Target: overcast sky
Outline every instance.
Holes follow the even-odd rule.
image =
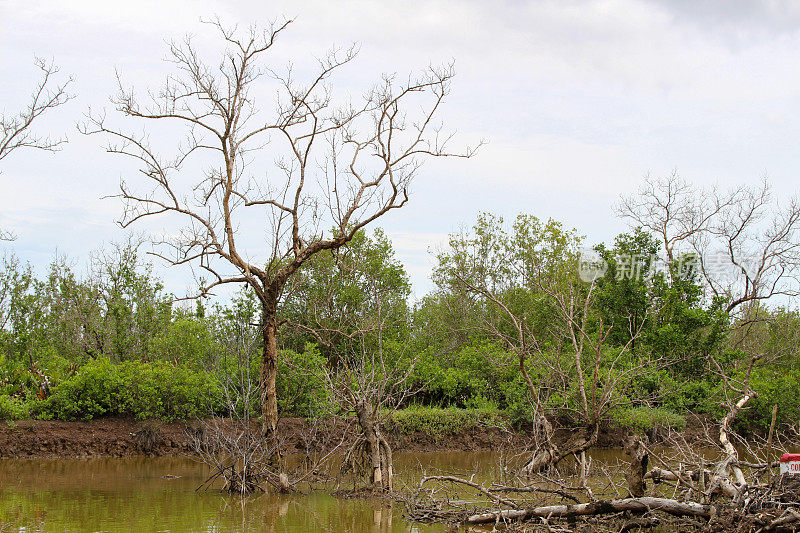
[[[415,181],[410,205],[380,220],[410,274],[418,297],[429,289],[430,249],[442,244],[447,234],[471,223],[480,210],[511,217],[520,212],[555,218],[585,234],[590,242],[609,241],[626,226],[613,216],[612,206],[619,195],[636,189],[645,174],[664,175],[674,170],[697,183],[755,183],[766,173],[781,196],[795,195],[800,171],[800,9],[797,2],[714,1],[484,2],[393,2],[142,0],[136,2],[0,0],[0,107],[8,113],[23,105],[36,79],[33,56],[52,57],[64,73],[73,75],[76,98],[35,125],[38,132],[69,136],[70,141],[59,154],[19,150],[2,162],[0,181],[0,227],[16,232],[18,241],[1,245],[41,268],[59,251],[81,262],[91,250],[126,235],[114,222],[122,211],[118,201],[100,198],[115,192],[120,177],[130,177],[130,167],[103,151],[100,138],[79,136],[74,127],[86,110],[107,107],[118,69],[130,85],[143,89],[156,86],[168,69],[163,60],[166,41],[194,32],[202,42],[214,43],[199,18],[218,15],[228,23],[261,23],[284,16],[296,21],[282,37],[273,57],[276,64],[305,64],[335,45],[359,44],[362,52],[338,82],[356,91],[366,88],[384,72],[408,73],[425,66],[455,60],[457,77],[442,117],[466,145],[485,138],[489,142],[473,160],[439,160],[426,166]],[[182,295],[190,284],[184,274],[155,265],[171,291]]]

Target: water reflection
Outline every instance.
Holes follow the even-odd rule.
[[[185,457],[157,458],[70,459],[48,460],[0,460],[0,532],[17,531],[131,531],[212,532],[249,531],[314,533],[319,532],[393,533],[398,532],[442,533],[450,530],[442,524],[413,524],[404,519],[402,506],[374,500],[334,498],[322,491],[313,491],[306,495],[262,495],[246,498],[224,495],[216,491],[194,492],[209,473],[205,466]],[[434,453],[401,453],[396,455],[396,488],[417,487],[421,476],[442,473],[451,473],[468,477],[477,472],[474,481],[486,483],[499,474],[502,455],[494,452],[438,452]],[[595,490],[615,495],[601,467],[627,460],[620,450],[594,450],[592,455]]]
[[[377,501],[336,499],[322,492],[291,496],[263,495],[243,499],[220,494],[216,491],[194,492],[207,473],[206,467],[186,458],[156,458],[33,460],[0,460],[0,531],[125,531],[220,532],[237,531],[300,532],[347,531],[368,533],[421,532],[431,533],[447,531],[444,526],[411,524],[402,518],[402,509]]]

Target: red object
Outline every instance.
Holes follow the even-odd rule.
[[[789,462],[800,461],[800,454],[790,454],[786,453],[788,454],[783,454],[780,460],[780,462],[784,463],[785,462]]]

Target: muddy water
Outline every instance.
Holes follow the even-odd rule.
[[[187,458],[168,457],[162,458],[59,459],[47,460],[0,460],[0,532],[17,531],[54,531],[124,531],[221,532],[236,531],[313,532],[406,532],[435,533],[447,531],[443,525],[412,524],[402,518],[402,505],[391,506],[377,501],[336,499],[320,491],[300,496],[263,495],[246,499],[224,495],[214,490],[199,493],[194,490],[206,477],[207,468]],[[413,483],[422,471],[492,469],[495,457],[488,453],[437,453],[433,454],[398,454],[396,461],[399,474],[396,483]]]
[[[336,499],[322,492],[293,496],[263,495],[246,499],[224,495],[217,491],[195,492],[195,488],[205,479],[207,471],[203,465],[182,457],[159,458],[69,459],[37,460],[0,460],[0,532],[17,531],[109,531],[227,532],[232,531],[316,532],[339,531],[364,533],[415,532],[436,533],[448,531],[444,525],[412,524],[404,519],[402,505],[391,506],[377,501]],[[422,474],[480,472],[484,478],[496,473],[500,456],[490,452],[397,454],[395,486],[415,486]],[[594,461],[608,463],[623,459],[618,450],[598,450],[594,455]]]

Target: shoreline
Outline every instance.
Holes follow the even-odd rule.
[[[202,427],[201,420],[169,422],[118,417],[107,417],[86,421],[60,421],[28,420],[0,423],[0,458],[74,458],[187,455],[193,453],[189,435]],[[405,434],[398,431],[385,431],[394,452],[478,451],[525,448],[531,435],[526,428],[506,430],[493,426],[478,426],[447,434],[432,435],[420,432]],[[302,454],[308,450],[317,451],[327,450],[340,443],[348,444],[357,428],[343,419],[327,419],[313,426],[304,418],[282,418],[279,422],[278,431],[287,452]],[[629,432],[620,428],[603,428],[596,448],[622,448],[623,441]],[[698,417],[681,432],[689,441],[698,440],[703,423],[709,422]],[[556,441],[566,441],[574,431],[565,427],[556,432]]]

